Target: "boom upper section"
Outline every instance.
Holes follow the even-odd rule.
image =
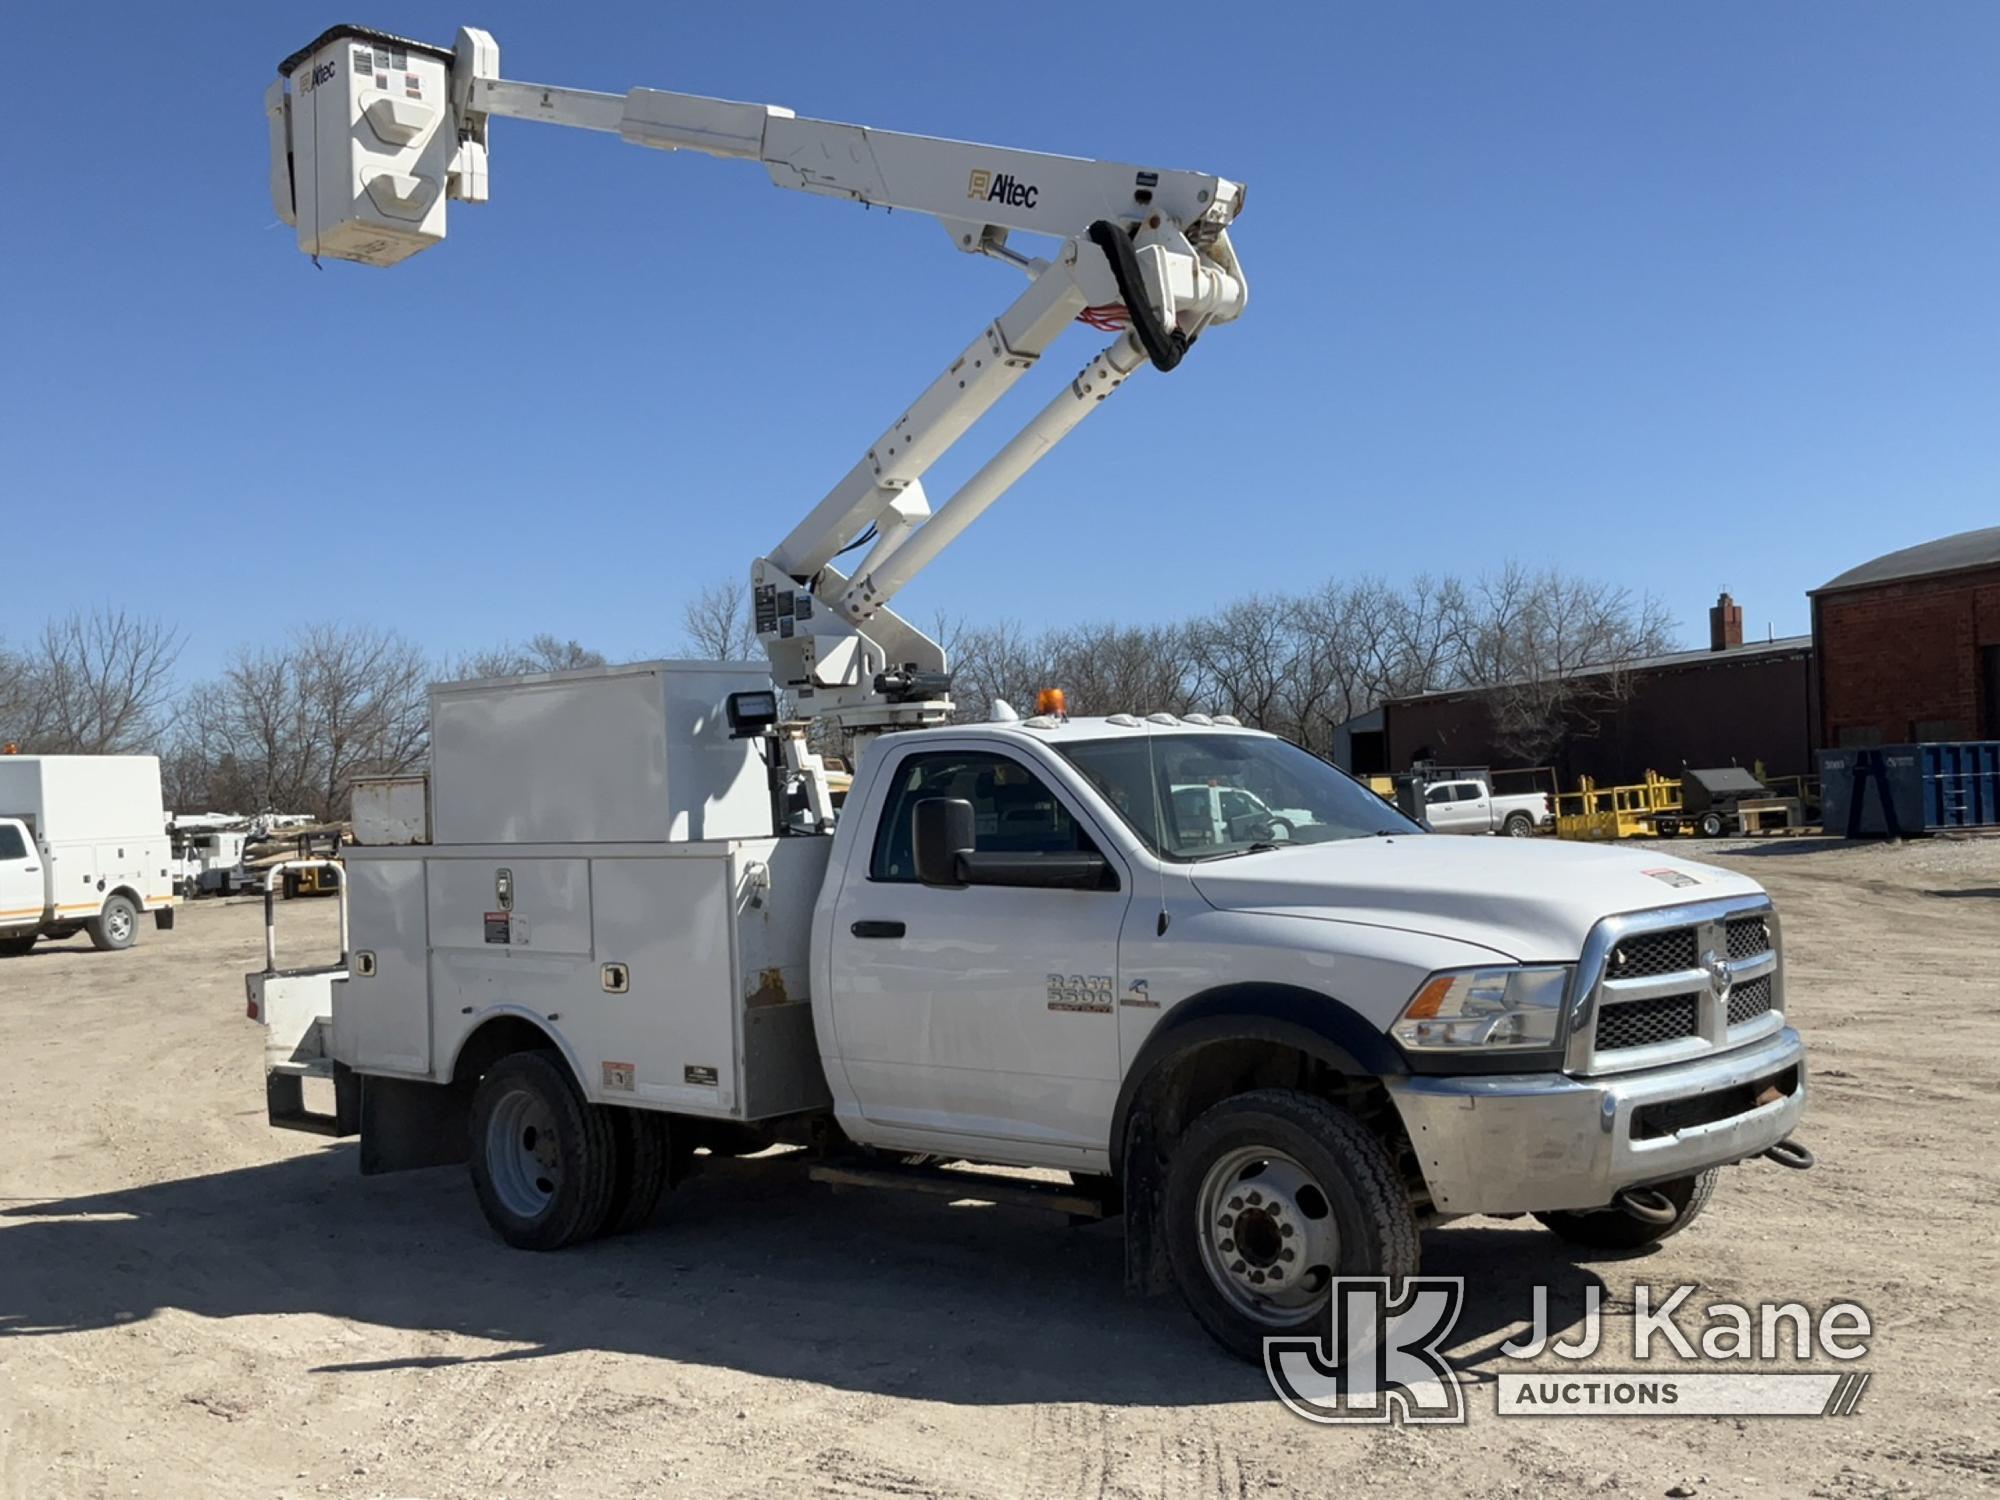
[[[895,594],[1069,431],[1146,363],[1172,370],[1203,331],[1241,314],[1248,288],[1227,233],[1244,202],[1243,186],[1218,176],[988,146],[796,116],[790,109],[636,87],[622,96],[502,79],[497,45],[486,32],[465,28],[450,49],[340,26],[286,59],[266,94],[274,204],[310,255],[390,265],[443,241],[448,200],[484,201],[488,194],[488,127],[496,115],[592,130],[644,146],[759,162],[778,187],[924,214],[938,220],[959,250],[1009,263],[1031,279],[1025,291],[977,335],[788,534],[751,568],[752,612],[776,680],[806,717],[828,716],[855,730],[939,722],[951,711],[943,651],[886,607]],[[1077,320],[1117,336],[934,514],[921,477]],[[1055,241],[1032,255],[1008,242],[1016,232]],[[830,566],[837,555],[869,546],[851,575]]]

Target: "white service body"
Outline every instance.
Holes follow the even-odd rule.
[[[111,896],[124,896],[138,913],[170,909],[173,903],[173,864],[162,796],[159,760],[154,756],[0,755],[0,937],[21,937],[31,933],[62,936],[99,917]]]
[[[560,1046],[594,1098],[743,1121],[825,1105],[806,998],[810,915],[825,869],[829,840],[775,838],[766,775],[755,742],[729,737],[727,695],[768,683],[755,663],[661,662],[439,686],[432,691],[431,826],[419,827],[408,777],[376,782],[357,806],[356,844],[343,851],[351,951],[320,987],[321,1005],[292,1015],[293,1037],[273,1020],[280,1064],[336,1060],[361,1073],[444,1082],[453,1077],[465,1039],[495,1017],[558,1018]],[[277,981],[295,991],[313,975],[285,974]]]

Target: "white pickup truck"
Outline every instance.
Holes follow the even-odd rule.
[[[1499,834],[1524,839],[1543,829],[1553,826],[1554,816],[1547,793],[1495,794],[1487,783],[1476,779],[1456,779],[1429,783],[1424,790],[1424,812],[1433,832],[1449,834]]]
[[[162,799],[159,760],[153,756],[0,755],[0,956],[25,956],[40,938],[63,939],[83,930],[99,950],[125,949],[138,941],[141,914],[152,913],[156,926],[170,928],[174,919],[173,862]]]
[[[510,1244],[548,1250],[644,1222],[699,1149],[735,1153],[795,1142],[827,1178],[1123,1217],[1130,1286],[1178,1289],[1219,1342],[1255,1360],[1267,1335],[1318,1331],[1333,1277],[1415,1271],[1421,1229],[1466,1215],[1534,1215],[1556,1234],[1592,1247],[1639,1247],[1687,1225],[1708,1201],[1719,1167],[1757,1157],[1810,1165],[1790,1137],[1805,1101],[1804,1049],[1787,1022],[1779,917],[1751,879],[1649,850],[1432,838],[1349,777],[1283,740],[1214,719],[1041,717],[886,734],[868,741],[834,832],[780,828],[755,740],[730,736],[731,698],[769,684],[762,665],[655,664],[434,688],[429,828],[357,831],[346,861],[349,937],[335,965],[250,974],[249,1013],[266,1025],[267,1090],[273,1123],[359,1137],[363,1172],[466,1160],[485,1217]],[[1188,786],[1236,787],[1310,819],[1219,837],[1212,817],[1180,821]],[[1040,1184],[939,1164],[1053,1169]],[[304,1081],[332,1079],[332,1111],[305,1108]]]

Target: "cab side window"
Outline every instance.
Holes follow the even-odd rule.
[[[918,802],[932,798],[961,798],[973,804],[977,849],[982,852],[1098,852],[1058,797],[1022,763],[991,752],[945,751],[910,755],[896,769],[875,839],[869,877],[876,881],[913,882],[916,878],[912,844],[914,809]]]
[[[1454,790],[1451,784],[1439,784],[1428,787],[1425,793],[1425,801],[1427,805],[1437,805],[1449,803],[1454,799]]]
[[[26,858],[28,853],[25,841],[19,828],[12,825],[0,826],[0,861],[9,861]]]

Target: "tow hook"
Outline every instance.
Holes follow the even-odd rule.
[[[1806,1170],[1814,1167],[1816,1159],[1810,1150],[1795,1140],[1788,1138],[1772,1146],[1763,1153],[1764,1157],[1781,1166],[1794,1170]]]
[[[1662,1226],[1673,1223],[1682,1211],[1660,1190],[1649,1188],[1632,1188],[1621,1192],[1615,1201],[1618,1207],[1627,1214],[1648,1224]]]

